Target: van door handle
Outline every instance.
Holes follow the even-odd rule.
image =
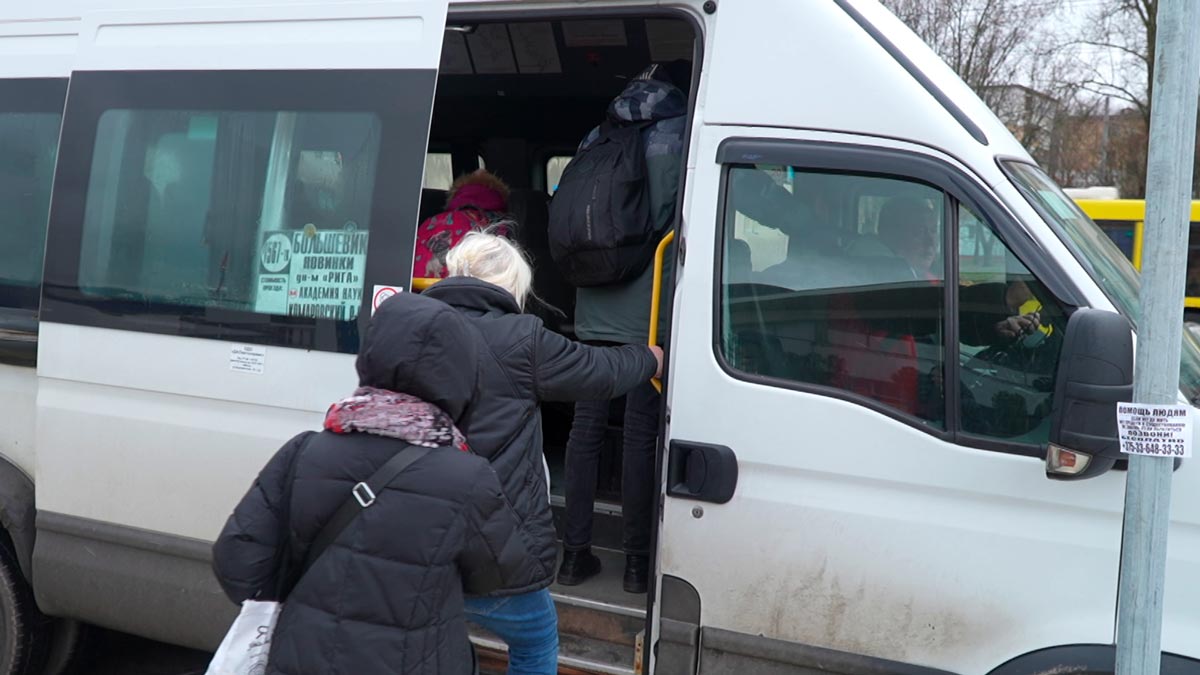
[[[672,440],[669,446],[667,495],[675,497],[721,504],[728,502],[734,494],[738,476],[738,467],[736,455],[733,450],[725,446]]]

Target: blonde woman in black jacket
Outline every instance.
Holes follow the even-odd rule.
[[[607,348],[587,346],[548,330],[539,318],[522,312],[531,289],[532,270],[521,251],[507,239],[486,233],[470,233],[446,256],[449,276],[423,293],[459,309],[479,331],[482,338],[480,395],[463,427],[474,452],[490,460],[545,570],[532,585],[512,584],[484,598],[468,598],[467,616],[504,639],[509,646],[510,674],[551,675],[556,672],[557,628],[555,610],[547,588],[554,579],[557,547],[545,475],[540,402],[614,399],[661,373],[662,351],[639,344]]]

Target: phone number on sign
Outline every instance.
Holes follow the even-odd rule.
[[[1168,456],[1184,456],[1186,451],[1184,443],[1180,442],[1146,441],[1136,440],[1126,441],[1126,452],[1136,454]]]

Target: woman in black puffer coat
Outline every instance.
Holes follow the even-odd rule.
[[[477,595],[501,588],[534,586],[546,575],[546,567],[511,507],[488,461],[469,452],[456,424],[466,416],[477,391],[480,370],[478,334],[458,312],[435,300],[401,293],[379,307],[356,362],[362,388],[329,410],[324,433],[305,432],[288,443],[272,458],[229,519],[212,552],[216,576],[231,600],[274,599],[282,550],[301,560],[325,523],[350,498],[353,485],[366,480],[396,454],[414,445],[432,448],[389,483],[370,506],[361,510],[287,595],[270,650],[268,675],[341,674],[469,675],[475,665],[464,618],[464,590]],[[280,548],[290,532],[292,548]],[[295,479],[287,486],[290,467]]]
[[[557,651],[557,632],[545,628],[556,621],[547,589],[555,573],[557,547],[544,464],[540,401],[607,400],[618,397],[660,373],[662,351],[648,346],[593,347],[574,342],[546,328],[539,318],[521,312],[531,286],[532,272],[522,253],[510,241],[488,233],[469,233],[447,256],[449,276],[423,293],[461,310],[479,330],[484,343],[481,360],[480,396],[463,427],[473,451],[491,461],[529,539],[533,541],[545,571],[530,585],[509,585],[487,598],[467,599],[468,616],[505,640],[509,644],[510,673],[552,674],[558,671],[549,655]],[[525,628],[532,620],[540,628],[534,632]]]

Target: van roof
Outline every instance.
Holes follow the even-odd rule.
[[[70,75],[77,44],[82,6],[77,0],[58,0],[51,3],[10,3],[0,16],[0,78],[66,77]]]
[[[819,129],[899,139],[937,147],[957,155],[976,154],[968,164],[1000,155],[1028,158],[1026,151],[980,99],[920,38],[875,0],[837,0],[821,3],[797,3],[791,0],[722,3],[710,18],[698,14],[693,1],[648,1],[643,4],[623,2],[618,7],[631,13],[652,9],[682,9],[715,27],[713,34],[704,36],[708,47],[706,90],[722,92],[720,96],[705,96],[705,122],[711,124]],[[94,7],[134,7],[151,5],[147,0],[59,0],[6,8],[0,20],[0,78],[68,76],[77,44],[81,15]],[[549,3],[509,0],[451,1],[452,12],[487,9],[547,7]]]

